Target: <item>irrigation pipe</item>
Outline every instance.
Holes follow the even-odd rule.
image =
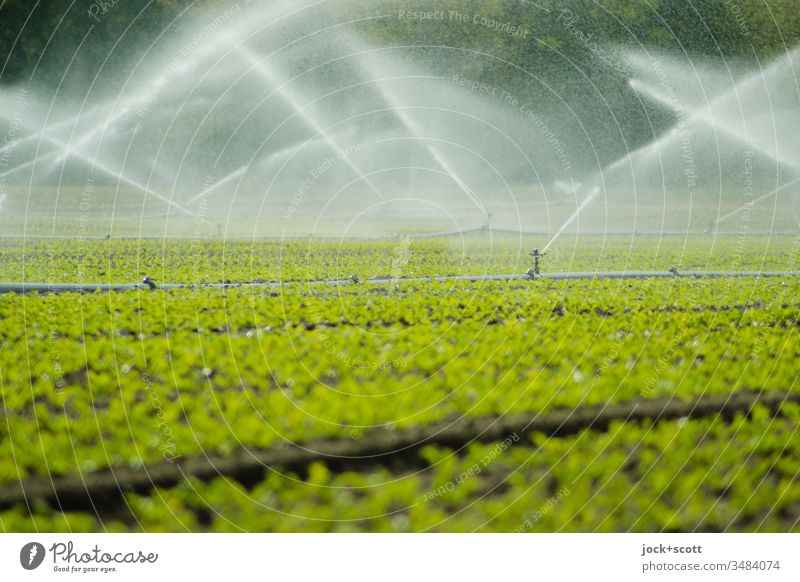
[[[473,282],[490,281],[514,281],[612,279],[690,278],[759,277],[793,277],[800,276],[800,271],[616,271],[542,273],[537,275],[530,270],[522,274],[496,274],[398,278],[374,278],[361,280],[356,277],[345,279],[273,282],[209,283],[156,283],[156,287],[152,288],[145,284],[131,283],[70,283],[16,282],[0,283],[0,294],[52,293],[71,292],[85,293],[104,292],[118,292],[139,290],[216,289],[251,288],[277,288],[308,285],[342,286],[358,284],[373,285],[459,281]]]

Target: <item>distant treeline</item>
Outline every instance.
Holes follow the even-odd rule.
[[[366,34],[375,42],[438,44],[491,53],[494,57],[539,70],[546,70],[553,64],[555,55],[579,65],[599,57],[612,69],[621,67],[606,50],[616,46],[635,46],[705,55],[755,59],[769,58],[800,42],[800,0],[455,0],[431,1],[399,0],[331,1],[314,9],[339,14],[346,12],[388,16],[365,24]],[[128,67],[142,46],[191,22],[192,16],[230,7],[231,0],[0,0],[0,83],[7,84],[31,78],[36,82],[56,84],[69,66],[72,76],[84,74],[89,81],[102,67]],[[494,75],[485,71],[487,60],[475,59],[475,76]],[[276,0],[262,0],[266,10]],[[257,8],[258,0],[247,2]]]
[[[121,69],[128,67],[142,46],[146,46],[161,34],[184,11],[197,2],[166,0],[0,0],[0,85],[31,81],[40,85],[56,86],[66,77],[73,81],[91,81],[100,70]]]
[[[379,12],[390,14],[403,10],[436,10],[445,12],[442,19],[427,19],[417,23],[410,19],[388,19],[381,21],[384,34],[390,37],[403,37],[412,28],[414,35],[424,34],[419,29],[419,24],[429,27],[428,38],[438,38],[448,44],[475,48],[500,47],[514,62],[535,61],[546,55],[548,49],[556,50],[571,58],[581,59],[589,44],[639,46],[655,49],[731,57],[739,56],[769,58],[800,42],[800,2],[796,0],[453,0],[414,4],[392,0],[378,0]],[[471,26],[451,26],[459,22],[469,22]]]
[[[490,54],[492,58],[472,58],[464,65],[474,70],[461,72],[479,80],[513,87],[518,71],[509,70],[519,67],[561,90],[590,82],[603,94],[612,97],[624,86],[619,82],[628,72],[618,53],[621,48],[645,49],[659,54],[668,53],[690,59],[731,60],[737,65],[746,63],[751,69],[800,43],[800,0],[452,0],[424,3],[399,3],[394,0],[379,0],[371,10],[393,16],[369,25],[374,40],[409,44],[428,41]],[[400,10],[431,10],[441,11],[439,18],[399,16]],[[500,64],[505,61],[514,65],[506,68]]]
[[[611,159],[619,153],[602,140],[633,147],[647,142],[673,122],[671,114],[643,102],[630,90],[625,49],[645,50],[693,61],[707,60],[717,68],[724,58],[733,77],[757,68],[800,43],[800,0],[375,0],[333,0],[313,3],[306,11],[302,0],[0,0],[0,41],[3,57],[0,67],[0,87],[18,84],[33,85],[41,103],[49,98],[85,100],[116,92],[132,73],[145,71],[140,58],[171,57],[158,51],[172,50],[166,39],[191,37],[228,10],[247,18],[247,10],[273,10],[276,16],[295,9],[294,28],[288,24],[279,26],[277,43],[321,29],[338,30],[338,23],[358,28],[359,36],[373,46],[392,47],[424,69],[459,82],[483,83],[497,91],[512,94],[546,116],[547,127],[579,126],[585,134],[575,137],[576,143],[594,144],[582,154],[571,144],[573,158],[589,163],[597,153]],[[316,63],[320,56],[311,52],[305,62]],[[568,136],[561,133],[566,148]]]

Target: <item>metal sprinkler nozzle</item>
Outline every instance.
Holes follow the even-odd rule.
[[[534,265],[533,272],[536,276],[540,274],[540,258],[546,255],[546,252],[540,252],[538,248],[534,248],[530,255],[534,257]]]
[[[153,279],[149,277],[144,277],[143,282],[143,284],[147,285],[151,290],[157,289],[157,285]]]

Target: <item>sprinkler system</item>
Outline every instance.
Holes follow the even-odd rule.
[[[775,277],[800,277],[800,271],[680,271],[674,267],[668,270],[656,271],[606,271],[560,272],[544,274],[538,274],[532,269],[528,269],[525,273],[435,276],[394,279],[390,278],[378,278],[362,279],[356,276],[345,279],[284,282],[226,282],[195,284],[191,283],[164,283],[158,286],[152,278],[146,277],[142,283],[151,289],[173,290],[180,289],[274,288],[288,287],[295,284],[340,286],[350,284],[368,284],[372,285],[406,283],[421,283],[455,281],[477,282],[482,281],[516,281],[545,279],[554,281],[577,280],[595,280],[602,279],[611,280],[661,278],[678,278]],[[120,283],[56,283],[34,282],[0,282],[0,295],[7,293],[41,293],[45,294],[67,292],[90,293],[99,292],[120,292],[142,289],[142,284]]]
[[[534,248],[530,254],[534,259],[533,275],[538,275],[541,273],[540,268],[540,258],[546,255],[546,252],[540,252],[538,248]]]

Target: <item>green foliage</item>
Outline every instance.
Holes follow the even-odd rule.
[[[521,412],[535,413],[644,398],[729,394],[739,389],[796,390],[800,282],[793,278],[741,279],[662,279],[631,281],[404,283],[335,287],[294,284],[282,288],[196,289],[102,294],[0,295],[0,404],[0,485],[22,478],[80,474],[110,467],[129,467],[202,453],[232,454],[244,447],[257,449],[320,438],[359,438],[370,426],[412,427],[453,419]],[[422,453],[429,467],[418,473],[395,468],[336,473],[317,463],[302,477],[270,471],[252,491],[224,478],[129,498],[130,517],[102,524],[82,513],[60,515],[37,505],[30,516],[18,507],[0,514],[5,530],[121,530],[137,521],[145,530],[514,530],[536,513],[535,530],[781,529],[797,506],[795,408],[787,406],[779,420],[760,410],[729,425],[714,419],[612,427],[605,433],[513,444],[479,472],[469,470],[496,445],[472,445],[466,455],[430,447]],[[74,279],[78,270],[108,280],[137,280],[145,273],[163,280],[304,280],[336,276],[391,274],[395,242],[338,244],[204,243],[192,263],[189,244],[112,241],[87,242],[81,251],[67,242],[3,243],[3,279],[23,265],[25,278]],[[684,266],[735,267],[792,267],[792,240],[774,238],[754,260],[741,257],[735,244],[715,242],[712,255],[702,240],[686,248],[683,242],[630,248],[612,238],[574,257],[563,248],[548,257],[548,268],[596,268],[601,255],[608,268],[643,269],[670,261]],[[404,275],[508,271],[528,268],[516,242],[464,249],[429,240],[411,245]],[[563,486],[571,491],[551,510],[540,510]],[[469,473],[450,491],[448,484]]]
[[[534,4],[524,0],[500,1],[446,0],[429,9],[483,15],[499,22],[507,22],[529,32],[524,38],[485,26],[456,26],[449,19],[419,23],[384,17],[366,24],[365,34],[374,41],[398,44],[437,44],[492,53],[498,62],[505,61],[539,70],[552,59],[554,49],[581,69],[589,57],[585,45],[558,19],[564,9],[580,15],[582,29],[599,43],[706,53],[729,57],[738,56],[769,58],[800,42],[800,12],[793,0],[761,0],[757,2],[701,2],[651,0],[647,2],[574,0],[570,2],[540,0]],[[0,82],[11,83],[30,77],[54,87],[78,47],[79,70],[70,73],[91,82],[99,69],[126,69],[140,47],[147,46],[167,29],[179,33],[181,26],[229,7],[230,3],[213,0],[197,2],[163,0],[141,5],[129,2],[108,2],[99,19],[90,18],[89,11],[94,2],[85,0],[70,5],[44,1],[35,5],[21,0],[6,0],[0,8],[0,45],[9,58]],[[356,19],[362,12],[391,16],[414,7],[392,0],[376,2],[321,7],[335,16],[348,9]],[[487,80],[503,81],[491,72],[491,63],[473,59],[473,73]],[[583,71],[592,76],[591,66]]]
[[[141,47],[147,47],[168,27],[178,31],[182,23],[216,8],[214,0],[203,0],[196,2],[169,0],[157,0],[143,4],[134,2],[86,0],[68,3],[52,2],[28,2],[24,0],[6,0],[0,4],[0,43],[3,55],[8,55],[0,83],[9,84],[31,80],[49,88],[69,92],[69,85],[81,85],[82,90],[91,85],[95,91],[98,72],[129,71],[131,62],[138,58]],[[66,77],[68,87],[60,86]],[[180,16],[178,23],[173,22]]]
[[[129,494],[130,518],[103,520],[79,514],[60,514],[40,507],[29,516],[19,508],[0,512],[0,525],[6,531],[62,530],[83,531],[255,531],[293,532],[418,531],[548,532],[557,531],[787,531],[793,528],[800,492],[796,479],[800,466],[798,440],[792,438],[800,416],[797,405],[785,405],[779,418],[761,411],[750,419],[740,416],[732,424],[718,419],[661,422],[656,425],[618,423],[602,434],[586,431],[571,438],[536,438],[536,443],[520,441],[507,447],[490,462],[485,459],[499,445],[474,443],[458,454],[440,447],[428,455],[439,459],[424,471],[393,472],[386,469],[332,473],[321,464],[313,465],[307,476],[266,469],[263,481],[249,490],[231,479],[218,478],[206,483],[191,479],[172,489],[161,489],[148,496]]]
[[[489,273],[523,273],[531,266],[530,247],[536,242],[518,237],[476,236],[461,240],[395,239],[332,242],[308,241],[189,239],[162,240],[154,239],[69,240],[59,239],[0,239],[0,281],[61,282],[140,282],[144,275],[162,282],[187,283],[281,281],[285,282],[348,278],[355,273],[362,279],[381,277],[416,277]],[[673,266],[685,270],[741,269],[754,270],[789,270],[799,268],[792,238],[785,236],[731,236],[693,236],[689,241],[670,236],[660,241],[620,236],[583,237],[578,241],[564,239],[553,246],[542,264],[545,272],[613,270],[667,270]]]

